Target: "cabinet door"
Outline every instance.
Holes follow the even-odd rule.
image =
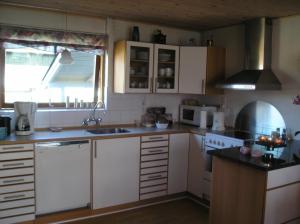
[[[180,58],[179,81],[179,93],[194,94],[205,94],[206,71],[207,59],[207,47],[180,47]]]
[[[125,85],[126,92],[131,93],[149,93],[152,91],[153,83],[153,44],[137,42],[127,41],[126,54]]]
[[[188,176],[188,192],[189,192],[199,197],[202,197],[203,192],[203,188],[204,166],[204,136],[199,135],[195,134],[191,134],[190,137],[189,159]]]
[[[181,192],[185,192],[187,189],[187,183],[188,163],[189,141],[189,135],[188,133],[185,133],[181,134],[174,134],[170,135],[169,156],[169,161],[168,184],[168,194],[172,194]]]
[[[93,209],[101,208],[137,201],[139,200],[139,172],[140,150],[140,138],[136,137],[132,138],[122,138],[98,140],[94,142],[93,155]]]
[[[161,93],[178,93],[178,82],[179,54],[179,47],[175,46],[155,44],[154,47],[154,92]]]

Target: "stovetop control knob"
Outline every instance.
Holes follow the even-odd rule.
[[[224,142],[222,142],[221,145],[223,148],[225,146]]]
[[[217,144],[219,147],[221,143],[220,142],[219,140],[217,143]]]
[[[216,142],[217,141],[213,140],[213,144],[216,144]]]

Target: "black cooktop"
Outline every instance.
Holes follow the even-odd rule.
[[[249,132],[245,131],[233,130],[226,130],[224,131],[213,131],[212,133],[218,134],[221,135],[228,137],[240,139],[244,140],[248,140],[249,141],[254,140],[254,136]]]

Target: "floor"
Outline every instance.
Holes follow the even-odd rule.
[[[209,224],[209,214],[208,209],[196,203],[189,199],[184,199],[151,206],[137,209],[129,211],[93,218],[78,221],[68,222],[66,223],[70,224],[142,224],[140,223],[147,224]]]

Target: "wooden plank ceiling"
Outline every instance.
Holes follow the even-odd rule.
[[[241,23],[246,20],[253,18],[266,16],[269,17],[280,17],[300,14],[300,0],[1,0],[0,2],[16,5],[34,7],[61,11],[85,15],[117,18],[122,19],[137,21],[154,23],[201,30]]]

